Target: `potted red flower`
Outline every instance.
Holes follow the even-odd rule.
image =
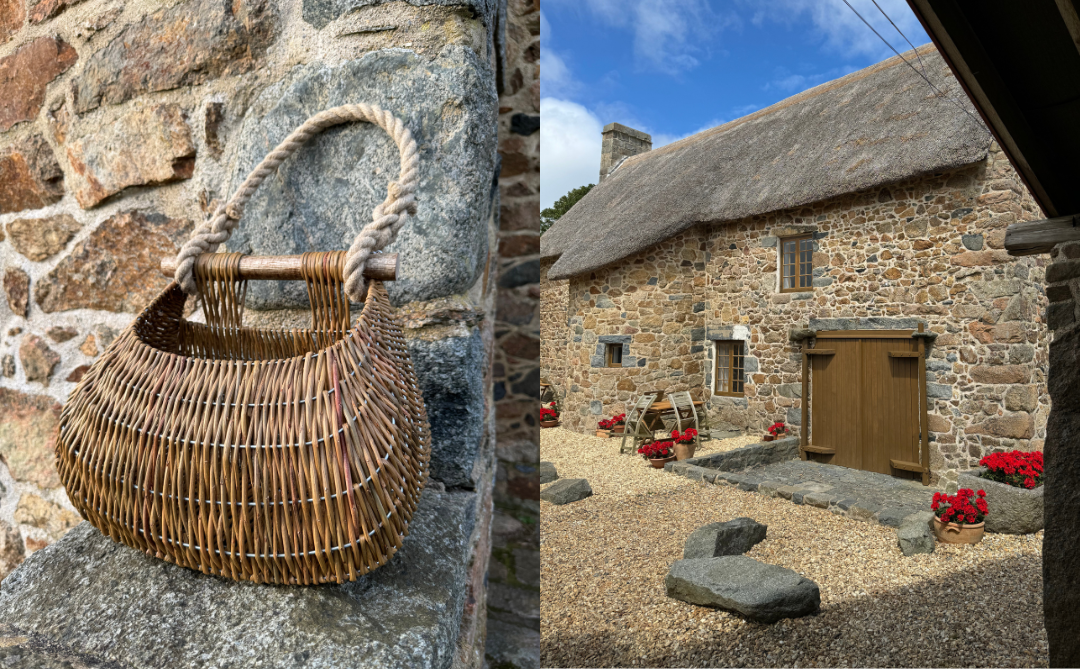
[[[955,495],[947,495],[943,493],[934,493],[931,508],[935,514],[934,523],[935,533],[939,541],[947,543],[961,543],[974,544],[980,542],[985,528],[984,518],[989,515],[984,490],[974,491],[960,488]]]
[[[673,442],[669,441],[663,441],[659,442],[649,442],[642,445],[637,451],[648,459],[652,467],[657,468],[663,468],[666,463],[675,460],[675,456],[673,450]]]
[[[767,429],[767,433],[764,437],[764,441],[769,442],[781,437],[787,433],[788,429],[782,421],[778,421]]]
[[[620,434],[624,433],[626,413],[622,413],[612,417],[612,434]]]
[[[676,429],[671,432],[672,440],[675,442],[674,451],[676,459],[680,461],[694,457],[694,453],[696,449],[696,440],[698,435],[698,431],[692,428],[690,428],[681,433]]]
[[[1009,453],[995,453],[985,456],[979,461],[979,465],[988,469],[982,474],[982,478],[1012,486],[1033,489],[1042,485],[1043,465],[1043,454],[1037,451],[1031,452],[1023,452],[1016,450]]]
[[[609,419],[605,419],[598,421],[598,428],[595,435],[600,438],[608,438],[613,426],[613,421]]]
[[[540,426],[543,428],[555,427],[559,425],[559,415],[556,409],[542,406],[540,410]]]

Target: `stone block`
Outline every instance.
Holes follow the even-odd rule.
[[[406,51],[382,50],[338,65],[316,63],[295,67],[284,80],[254,100],[236,134],[238,155],[229,190],[233,191],[268,151],[311,115],[329,107],[359,100],[386,107],[408,124],[421,148],[422,185],[416,217],[411,217],[387,251],[401,253],[398,280],[386,285],[394,305],[466,292],[482,274],[487,248],[491,182],[495,174],[495,89],[488,67],[469,49],[452,44],[430,62]],[[347,249],[360,229],[369,223],[372,209],[385,198],[386,181],[396,178],[400,157],[391,139],[380,129],[367,124],[354,124],[319,135],[281,166],[271,187],[260,188],[246,207],[246,217],[227,245],[233,250],[264,255],[295,254],[310,250]],[[253,309],[304,308],[307,304],[306,288],[299,282],[257,282],[249,288],[248,303]],[[336,165],[333,178],[327,178],[325,165]]]
[[[560,479],[542,491],[540,496],[541,500],[557,505],[563,505],[582,500],[594,494],[591,487],[586,479]]]
[[[0,214],[40,208],[56,203],[64,196],[64,176],[52,150],[41,135],[34,135],[10,142],[0,150]]]
[[[765,564],[743,555],[702,559],[680,560],[674,563],[665,579],[666,596],[697,605],[715,607],[735,611],[756,622],[773,623],[783,618],[801,617],[816,612],[820,605],[820,592],[817,584],[786,568]]]
[[[150,557],[107,538],[84,522],[61,540],[29,557],[5,582],[0,597],[0,618],[21,630],[42,635],[77,652],[103,656],[132,667],[250,666],[361,667],[412,666],[450,668],[454,663],[468,592],[471,535],[476,526],[475,493],[436,492],[429,487],[423,493],[401,549],[387,564],[352,583],[314,587],[267,586],[206,575]]]
[[[875,517],[878,523],[891,527],[898,528],[905,519],[912,514],[912,510],[902,507],[889,507],[878,511]]]
[[[974,251],[980,251],[983,247],[983,235],[979,234],[964,234],[962,237],[962,243],[966,249]]]
[[[243,0],[228,5],[210,0],[187,0],[178,4],[161,9],[124,28],[112,41],[89,57],[73,88],[75,111],[81,115],[103,104],[112,105],[124,102],[144,93],[198,85],[218,77],[242,74],[255,68],[275,36],[277,20],[274,4],[265,0]]]
[[[782,482],[768,480],[770,481],[762,481],[758,486],[758,493],[770,497],[774,497],[779,496],[778,489],[784,485]]]
[[[737,484],[739,489],[749,492],[757,492],[760,483],[760,479],[750,476],[743,476],[741,481]]]
[[[23,560],[25,556],[25,550],[24,543],[19,529],[6,521],[0,519],[0,581],[7,577]]]
[[[7,227],[8,236],[16,251],[31,260],[37,262],[44,261],[64,249],[67,243],[81,228],[80,224],[71,216],[67,214],[58,215],[39,219],[17,219],[9,223]]]
[[[539,471],[539,481],[541,485],[556,481],[559,477],[556,469],[553,463],[549,462],[540,462],[538,467]]]
[[[936,539],[930,525],[935,515],[930,511],[923,511],[905,516],[897,530],[898,544],[904,556],[909,556],[919,553],[929,554],[933,552],[936,544]]]
[[[0,44],[7,42],[16,33],[22,28],[25,18],[25,3],[21,0],[0,0]]]
[[[7,466],[13,478],[17,481],[31,483],[43,489],[50,489],[61,485],[54,466],[55,455],[54,450],[61,406],[49,396],[27,394],[6,388],[0,388],[0,457]]]
[[[191,222],[158,215],[124,211],[104,221],[85,239],[77,244],[48,274],[38,281],[34,291],[35,299],[42,310],[49,313],[84,308],[118,312],[138,312],[168,285],[169,279],[160,273],[159,264],[161,259],[175,254],[192,229]]]
[[[786,485],[776,487],[776,494],[780,497],[789,500],[791,500],[793,496],[797,489],[797,486]]]
[[[804,495],[802,503],[806,505],[824,509],[828,508],[833,500],[833,496],[827,493],[810,493]]]
[[[1017,411],[1034,412],[1038,405],[1039,394],[1036,386],[1028,385],[1026,386],[1013,386],[1008,389],[1005,394],[1005,408],[1010,411]]]
[[[1018,365],[991,365],[989,366],[974,366],[970,371],[973,380],[978,383],[997,384],[1007,384],[1028,383],[1032,372],[1029,367]]]
[[[484,437],[485,409],[483,370],[484,346],[479,328],[473,327],[465,336],[451,336],[435,339],[409,338],[406,343],[425,403],[431,427],[432,441],[431,476],[449,487],[473,488],[476,484],[474,478],[476,460],[480,455]]]
[[[20,268],[10,267],[5,270],[3,277],[3,285],[8,306],[14,314],[25,318],[28,314],[30,278],[28,274]]]
[[[944,384],[931,383],[927,383],[927,397],[933,399],[952,399],[952,386]]]
[[[860,501],[850,507],[848,515],[854,519],[866,522],[870,522],[875,520],[875,516],[882,508],[878,505],[870,502]]]
[[[964,431],[968,434],[982,434],[991,436],[1018,439],[1030,439],[1034,434],[1034,423],[1032,415],[1026,412],[1007,413],[1002,416],[993,416],[978,424],[968,426]]]
[[[56,352],[49,348],[45,341],[35,335],[28,335],[23,338],[19,348],[19,358],[28,382],[39,382],[47,387],[51,376],[61,358]]]
[[[67,152],[72,178],[70,185],[80,206],[86,209],[131,186],[154,185],[190,178],[194,171],[195,145],[183,110],[175,103],[136,108],[105,127],[95,127],[93,133],[68,143]]]
[[[766,538],[767,526],[746,517],[741,517],[725,522],[713,523],[697,528],[688,538],[684,546],[683,559],[710,558],[731,555],[742,555]]]
[[[47,86],[57,77],[71,67],[78,59],[75,49],[60,38],[42,36],[0,60],[0,132],[8,130],[17,123],[34,119],[43,105]]]
[[[69,7],[78,4],[84,0],[31,0],[29,4],[29,19],[31,24],[36,24],[41,23],[58,15]]]
[[[1071,326],[1075,323],[1075,303],[1071,301],[1048,304],[1046,312],[1046,319],[1047,325],[1050,330],[1058,330],[1065,329]]]
[[[82,520],[78,514],[46,500],[36,494],[26,493],[21,496],[13,516],[15,521],[21,523],[45,530],[53,541],[57,540],[69,530],[79,524]]]
[[[1056,283],[1066,281],[1080,277],[1080,260],[1071,260],[1060,257],[1048,266],[1046,270],[1045,279],[1047,283]]]
[[[985,528],[987,532],[1014,534],[1031,534],[1044,528],[1044,495],[1045,485],[1034,489],[1019,488],[983,478],[986,468],[979,469],[959,472],[957,478],[957,488],[967,488],[975,491],[984,490],[989,512],[985,519]]]

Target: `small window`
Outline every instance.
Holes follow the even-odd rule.
[[[813,257],[813,243],[811,234],[799,237],[785,238],[781,240],[781,281],[780,288],[781,292],[812,291]]]
[[[729,396],[744,396],[744,341],[717,341],[715,353],[715,381],[714,394]]]
[[[606,344],[606,367],[622,367],[622,344],[615,343],[617,344]]]

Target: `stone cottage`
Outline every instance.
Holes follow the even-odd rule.
[[[605,127],[600,183],[542,237],[542,372],[562,396],[564,425],[585,432],[601,417],[624,411],[644,390],[688,391],[703,403],[713,427],[761,433],[778,419],[800,429],[807,415],[806,457],[902,476],[930,473],[924,480],[952,479],[988,451],[1042,448],[1048,411],[1044,258],[1011,258],[1002,247],[1007,224],[1043,217],[1041,211],[931,44],[917,50],[937,93],[902,58],[893,58],[812,89],[745,117],[652,151],[650,136],[614,123]],[[904,56],[918,66],[915,51]]]

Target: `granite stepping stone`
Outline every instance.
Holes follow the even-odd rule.
[[[779,566],[766,564],[744,555],[680,560],[673,564],[665,580],[667,596],[696,605],[714,607],[736,612],[751,620],[764,623],[773,623],[783,618],[795,618],[815,613],[820,608],[820,591],[817,584],[793,571]]]
[[[558,505],[566,504],[579,501],[593,495],[591,487],[586,479],[560,479],[542,491],[540,496],[542,500]]]
[[[709,558],[743,554],[766,538],[767,526],[746,517],[740,517],[727,522],[713,523],[698,528],[688,538],[684,546],[684,559]]]

